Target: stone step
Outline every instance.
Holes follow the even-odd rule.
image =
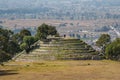
[[[40,45],[40,47],[62,47],[64,45],[49,45],[43,44],[45,45]]]
[[[63,58],[66,57],[70,58],[74,58],[78,56],[78,57],[83,55],[88,56],[86,55],[91,55],[92,51],[94,53],[95,51],[91,48],[93,47],[91,47],[84,42],[78,39],[64,39],[60,40],[49,42],[48,43],[38,42],[40,45],[40,47],[39,48],[32,51],[28,54],[23,54],[17,58],[17,60],[21,60],[25,61],[26,60],[30,61],[34,60],[32,61],[37,60],[45,60],[43,59],[47,60],[51,59],[54,60],[56,55],[58,54],[59,56],[59,54],[63,56]]]

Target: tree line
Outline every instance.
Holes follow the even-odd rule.
[[[9,60],[17,54],[15,53],[18,53],[22,51],[22,50],[26,50],[26,52],[29,52],[31,49],[31,45],[35,43],[35,42],[39,40],[43,40],[47,39],[47,38],[50,34],[51,36],[56,35],[58,36],[59,35],[55,27],[53,26],[52,26],[45,24],[41,24],[43,25],[39,26],[36,32],[36,35],[32,36],[30,31],[26,29],[22,29],[20,32],[15,34],[13,31],[1,28],[0,29],[0,62],[8,61]]]

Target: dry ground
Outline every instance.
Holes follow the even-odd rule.
[[[18,19],[12,20],[4,19],[0,19],[0,21],[3,21],[3,23],[0,23],[0,25],[1,25],[9,29],[16,29],[14,28],[18,29],[29,28],[35,27],[34,28],[39,26],[44,23],[48,24],[49,25],[53,25],[57,27],[58,32],[62,35],[66,34],[66,35],[70,33],[71,32],[77,33],[78,35],[78,33],[82,35],[86,34],[90,34],[89,33],[94,31],[96,29],[104,26],[116,24],[116,23],[119,24],[120,22],[120,20],[113,20],[109,19],[105,20],[107,19],[92,20],[47,20],[31,19]],[[81,32],[83,33],[76,32],[79,30],[84,30],[82,31],[86,30],[84,31],[90,31],[91,32],[86,33],[87,32]],[[96,33],[99,37],[100,34],[104,34],[103,32],[101,33],[95,32],[95,35]],[[65,28],[63,25],[61,28],[60,24],[64,24],[67,23]],[[69,25],[72,23],[74,25]]]
[[[101,61],[49,61],[31,62],[11,62],[5,63],[5,65],[4,66],[0,66],[0,80],[120,80],[120,62],[110,61],[105,60]]]
[[[107,19],[92,20],[46,20],[32,19],[20,19],[12,20],[4,19],[0,19],[0,21],[1,21],[5,22],[1,24],[0,25],[2,25],[9,28],[16,28],[14,26],[16,25],[17,28],[21,28],[25,27],[36,26],[37,27],[44,23],[48,24],[52,25],[50,24],[57,26],[62,23],[69,23],[67,24],[73,23],[74,25],[75,28],[79,22],[80,27],[83,26],[86,28],[92,28],[96,25],[98,27],[105,25],[111,25],[115,23],[120,23],[120,21],[118,20],[113,20],[109,19],[105,20]],[[70,25],[67,25],[68,28]]]

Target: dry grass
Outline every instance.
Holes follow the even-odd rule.
[[[119,80],[120,78],[120,62],[110,61],[102,60],[104,61],[49,61],[31,62],[11,62],[5,63],[5,66],[0,66],[0,80]],[[8,71],[11,70],[13,71]],[[15,73],[17,74],[14,74]]]

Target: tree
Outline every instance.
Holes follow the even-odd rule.
[[[0,36],[0,49],[5,50],[7,45],[7,41],[8,41],[6,37],[1,35]]]
[[[111,42],[111,38],[110,35],[106,34],[102,34],[96,43],[97,46],[101,48],[101,53],[105,54],[105,51],[106,45],[110,43]]]
[[[31,36],[31,32],[29,30],[25,29],[24,29],[20,31],[19,35],[20,37],[19,38],[21,39],[18,39],[22,42],[21,43],[23,42],[23,38],[26,36]]]
[[[13,37],[14,33],[10,30],[8,30],[0,28],[0,62],[3,61],[5,61],[13,57],[15,53],[19,52],[20,50],[19,46],[17,42],[16,43],[14,39],[13,41]]]
[[[19,33],[15,34],[12,36],[12,41],[16,42],[17,44],[21,44],[23,40],[22,39]]]
[[[9,47],[8,47],[10,40],[11,42],[11,38],[13,34],[13,32],[12,31],[0,28],[0,49],[2,49],[4,51],[9,53],[9,51],[7,51]]]
[[[50,26],[46,24],[42,24],[42,25],[38,27],[36,36],[37,38],[43,40],[48,38],[46,37],[50,35],[54,35],[58,34],[56,28],[54,26]]]
[[[0,64],[3,62],[8,60],[11,59],[11,55],[10,54],[5,52],[6,51],[0,50]]]
[[[116,40],[111,43],[107,46],[105,51],[106,57],[106,58],[111,59],[115,59],[116,60],[120,59],[120,38],[117,38]]]
[[[23,40],[24,36],[31,36],[31,32],[29,30],[25,29],[22,30],[18,33],[13,35],[12,38],[13,41],[19,44],[19,45],[23,43]]]
[[[19,47],[18,43],[15,42],[11,40],[11,42],[10,40],[7,46],[7,52],[8,52],[12,55],[14,56],[15,54],[16,53],[20,51],[20,47]]]
[[[31,36],[31,32],[29,30],[25,29],[24,29],[20,31],[20,34],[22,37],[27,36]]]
[[[28,49],[30,49],[30,47],[35,41],[34,37],[30,36],[26,36],[23,38],[23,42],[26,43],[27,47],[28,45]]]
[[[27,45],[26,43],[22,43],[20,46],[21,51],[22,50],[26,50],[28,46]]]
[[[102,34],[98,40],[97,39],[96,45],[100,47],[102,47],[106,45],[111,42],[111,38],[110,35],[106,34]]]

